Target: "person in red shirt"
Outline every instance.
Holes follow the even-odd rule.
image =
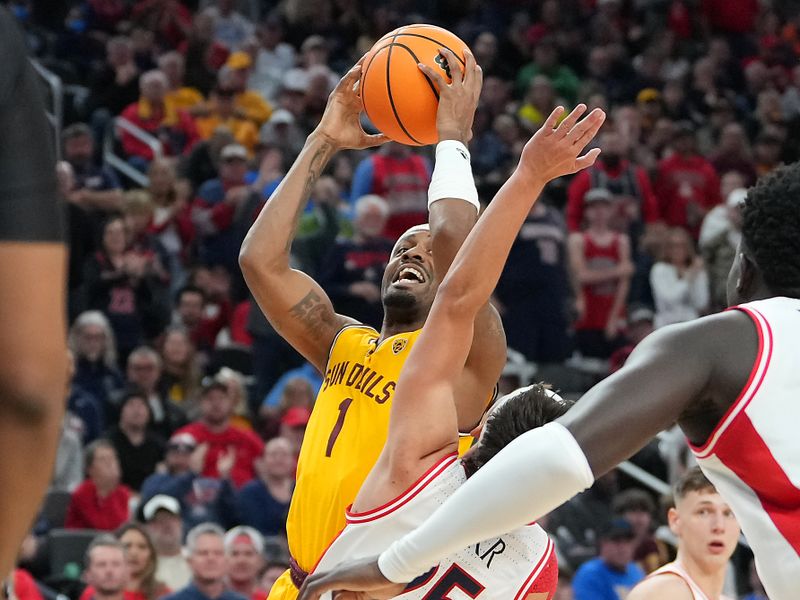
[[[234,462],[230,475],[231,481],[239,488],[255,476],[254,461],[259,458],[263,450],[263,443],[260,438],[250,431],[236,428],[231,425],[231,418],[233,414],[234,402],[224,382],[214,379],[203,386],[200,397],[200,419],[180,429],[177,433],[190,433],[199,444],[205,444],[209,447],[205,457],[202,475],[206,477],[218,477],[217,462],[222,453],[234,453]]]
[[[9,598],[14,598],[17,600],[45,600],[32,576],[26,570],[17,568],[13,572],[11,578],[11,588],[6,596]]]
[[[227,532],[224,539],[225,551],[227,559],[227,585],[230,590],[239,594],[250,600],[267,600],[267,590],[261,588],[259,575],[264,567],[264,540],[260,533],[252,527],[244,526],[237,526]]]
[[[678,125],[672,143],[673,154],[659,163],[655,189],[660,206],[660,212],[667,226],[687,228],[696,240],[704,217],[709,210],[722,202],[719,178],[712,164],[697,152],[694,128],[686,121]]]
[[[631,244],[636,246],[639,236],[645,229],[660,221],[658,202],[653,190],[649,177],[644,169],[632,163],[625,157],[628,152],[624,138],[612,128],[601,135],[598,143],[603,152],[594,165],[576,174],[569,186],[566,210],[567,225],[570,232],[580,232],[584,223],[586,210],[585,196],[592,188],[603,188],[612,193],[614,200],[614,217],[612,225],[619,232],[629,232]]]
[[[128,520],[131,491],[120,483],[121,469],[117,455],[113,445],[108,440],[100,439],[89,445],[85,451],[87,479],[75,489],[72,495],[65,519],[65,528],[70,529],[93,529],[109,531],[114,530]]]

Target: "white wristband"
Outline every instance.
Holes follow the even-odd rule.
[[[430,185],[428,189],[428,206],[438,200],[449,198],[461,199],[473,205],[478,212],[480,208],[477,191],[472,174],[469,151],[464,144],[456,140],[445,140],[437,144],[435,155],[435,164]]]

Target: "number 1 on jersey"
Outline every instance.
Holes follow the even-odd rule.
[[[338,408],[339,414],[336,422],[331,432],[327,445],[325,457],[330,457],[336,441],[342,429],[347,411],[354,399],[350,398],[345,398],[340,404]]]

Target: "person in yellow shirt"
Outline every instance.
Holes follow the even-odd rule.
[[[178,51],[171,51],[162,55],[158,60],[158,66],[160,70],[164,72],[167,77],[169,84],[169,88],[166,97],[176,108],[184,110],[194,115],[194,109],[202,105],[204,101],[204,97],[196,88],[184,86],[185,64],[184,58]]]
[[[380,332],[336,312],[325,292],[310,276],[291,268],[289,252],[298,221],[316,181],[337,150],[373,148],[388,140],[384,135],[366,135],[359,122],[361,103],[354,88],[361,75],[360,62],[344,76],[332,93],[318,127],[248,233],[240,254],[240,264],[251,292],[276,330],[325,376],[309,421],[298,461],[297,482],[287,522],[291,568],[280,577],[270,592],[269,600],[295,599],[304,579],[345,523],[345,509],[352,501],[377,459],[387,438],[390,406],[400,371],[425,322],[439,284],[477,218],[479,205],[469,164],[468,142],[482,78],[474,75],[464,82],[460,76],[441,88],[437,124],[440,141],[430,194],[429,225],[414,226],[399,237],[384,273],[381,292],[385,317]],[[457,385],[459,431],[470,432],[479,424],[506,359],[505,337],[498,313],[487,303],[475,319],[472,346]],[[465,69],[479,70],[470,54]]]
[[[233,90],[217,87],[211,91],[210,100],[207,106],[207,115],[195,119],[198,132],[201,139],[210,139],[217,127],[224,126],[231,130],[236,142],[244,146],[251,158],[258,140],[258,131],[253,122],[240,116],[237,112],[235,106],[235,94]]]
[[[238,51],[232,53],[219,73],[218,80],[220,86],[235,91],[235,106],[239,115],[252,121],[257,128],[264,124],[270,118],[273,109],[267,100],[257,91],[247,89],[247,84],[252,65],[252,58],[246,52]]]

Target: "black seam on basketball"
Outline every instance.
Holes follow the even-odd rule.
[[[386,79],[387,93],[393,113],[398,124],[401,129],[407,136],[410,139],[419,145],[423,144],[420,142],[409,133],[400,119],[400,118],[395,105],[391,88],[390,75],[390,65],[391,55],[394,45],[394,39],[398,36],[395,36],[390,44],[386,64]]]
[[[430,87],[437,101],[439,101],[440,96],[433,81],[424,72],[420,70],[420,73],[424,76]],[[391,45],[394,46],[398,46],[403,48],[409,52],[417,64],[421,62],[415,53],[407,46],[403,44],[399,43],[392,42]]]
[[[465,67],[465,61],[460,57],[456,51],[434,38],[420,34],[402,32],[394,36],[392,43],[395,43],[395,38],[403,36],[408,36],[422,38],[431,41],[448,50],[452,52],[460,63]]]

